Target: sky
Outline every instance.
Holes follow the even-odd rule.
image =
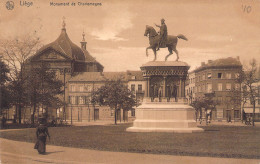
[[[188,41],[178,40],[177,50],[179,51],[180,61],[184,61],[190,65],[192,70],[199,66],[203,62],[220,58],[239,56],[242,63],[245,63],[254,58],[260,62],[260,0],[232,0],[228,1],[220,0],[200,0],[196,1],[190,0],[119,0],[50,0],[26,0],[33,3],[32,7],[20,6],[20,0],[13,0],[14,4],[14,10],[6,10],[6,4],[7,0],[0,1],[0,39],[8,39],[30,34],[36,30],[43,44],[47,44],[54,41],[60,34],[62,26],[63,17],[65,17],[66,29],[68,35],[72,41],[79,46],[84,31],[87,44],[87,49],[104,67],[104,71],[115,71],[140,70],[140,66],[153,59],[153,54],[152,50],[148,51],[150,56],[146,57],[145,51],[149,44],[149,39],[144,36],[146,25],[152,26],[158,31],[154,24],[160,24],[160,21],[163,17],[168,28],[168,35],[173,35],[184,34],[188,39]],[[64,2],[75,3],[77,6],[51,6],[49,2],[59,3]],[[168,53],[167,49],[161,49],[158,53],[158,60],[163,60]],[[86,3],[102,3],[102,6],[79,6],[77,2]],[[174,53],[167,59],[172,62],[177,58]]]

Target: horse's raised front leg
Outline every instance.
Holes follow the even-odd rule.
[[[153,60],[154,62],[157,58],[156,47],[151,48],[153,49],[154,55],[154,60]]]
[[[177,49],[172,50],[175,52],[177,56],[176,61],[178,61],[179,57]]]
[[[169,54],[165,57],[165,61],[167,61],[167,58],[171,55],[173,54],[172,49],[171,47],[168,47]]]
[[[150,46],[146,48],[146,55],[148,58],[149,53],[148,55],[148,49],[149,49],[153,48]]]

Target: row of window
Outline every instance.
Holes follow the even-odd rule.
[[[207,83],[207,84],[200,85],[195,87],[192,87],[188,88],[186,92],[188,93],[186,94],[201,92],[205,92],[209,93],[213,91],[212,86],[212,84],[211,83]],[[217,91],[224,91],[223,88],[223,83],[218,83],[217,87]],[[226,83],[226,87],[225,89],[226,91],[230,91],[232,87],[232,84],[230,83]],[[240,84],[238,83],[235,84],[235,89],[239,89],[240,88]]]
[[[131,84],[131,91],[134,92],[136,91],[136,85],[135,84]],[[137,87],[138,85],[137,91],[140,92],[142,91],[142,84],[138,84]]]
[[[204,91],[208,92],[208,93],[213,91],[212,88],[212,84],[210,83],[206,84],[200,85],[196,87],[195,88],[195,92],[206,92]],[[225,90],[223,88],[223,83],[218,83],[217,86],[217,91],[226,91],[224,90],[229,91],[232,89],[232,84],[230,83],[226,83],[225,88]],[[239,89],[240,88],[240,84],[238,83],[235,84],[235,89]]]
[[[74,104],[72,105],[79,104],[83,104],[81,105],[86,104],[90,103],[90,99],[89,96],[69,96],[69,104]]]
[[[223,117],[227,118],[230,117],[228,116],[232,114],[230,112],[232,111],[226,111],[226,116],[224,116],[224,110],[222,109],[217,109],[217,118],[225,118]],[[240,111],[238,110],[234,110],[234,118],[240,118]]]
[[[70,92],[89,92],[93,91],[93,85],[70,85]],[[138,84],[137,87],[137,91],[140,92],[143,90],[142,84]],[[131,91],[134,92],[136,91],[136,86],[135,84],[131,84]],[[95,90],[100,86],[94,86],[94,90]]]
[[[70,85],[70,92],[89,92],[93,91],[93,85]],[[94,86],[94,90],[95,90],[100,86]]]
[[[196,80],[196,82],[202,81],[207,79],[211,79],[212,77],[212,73],[209,73],[205,74],[201,75],[203,76],[199,76],[195,78]],[[217,72],[217,77],[214,78],[223,79],[231,79],[232,77],[232,73],[225,73],[225,74],[220,72],[218,74]],[[234,77],[237,78],[239,77],[239,73],[234,73]],[[192,79],[191,77],[190,82],[190,83],[194,83],[195,82],[193,77]]]

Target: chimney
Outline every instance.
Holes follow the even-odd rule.
[[[82,35],[83,37],[83,38],[81,42],[80,41],[81,45],[81,48],[85,50],[86,50],[86,46],[87,42],[85,40],[85,36],[84,31]]]
[[[205,66],[205,62],[201,62],[201,66]]]
[[[237,60],[240,60],[240,58],[241,57],[237,56]]]
[[[210,65],[213,61],[214,60],[208,60],[208,62]]]

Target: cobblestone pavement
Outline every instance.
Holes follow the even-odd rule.
[[[161,155],[132,153],[114,152],[100,151],[84,149],[64,147],[47,145],[47,151],[46,155],[41,155],[33,148],[34,144],[30,143],[14,141],[9,140],[0,138],[0,163],[17,163],[21,164],[28,163],[55,163],[72,164],[83,163],[87,164],[96,163],[121,164],[119,163],[128,164],[137,164],[142,163],[153,164],[184,164],[182,163],[193,164],[195,163],[204,164],[260,164],[260,159],[245,159],[223,158],[199,157],[183,156]]]

